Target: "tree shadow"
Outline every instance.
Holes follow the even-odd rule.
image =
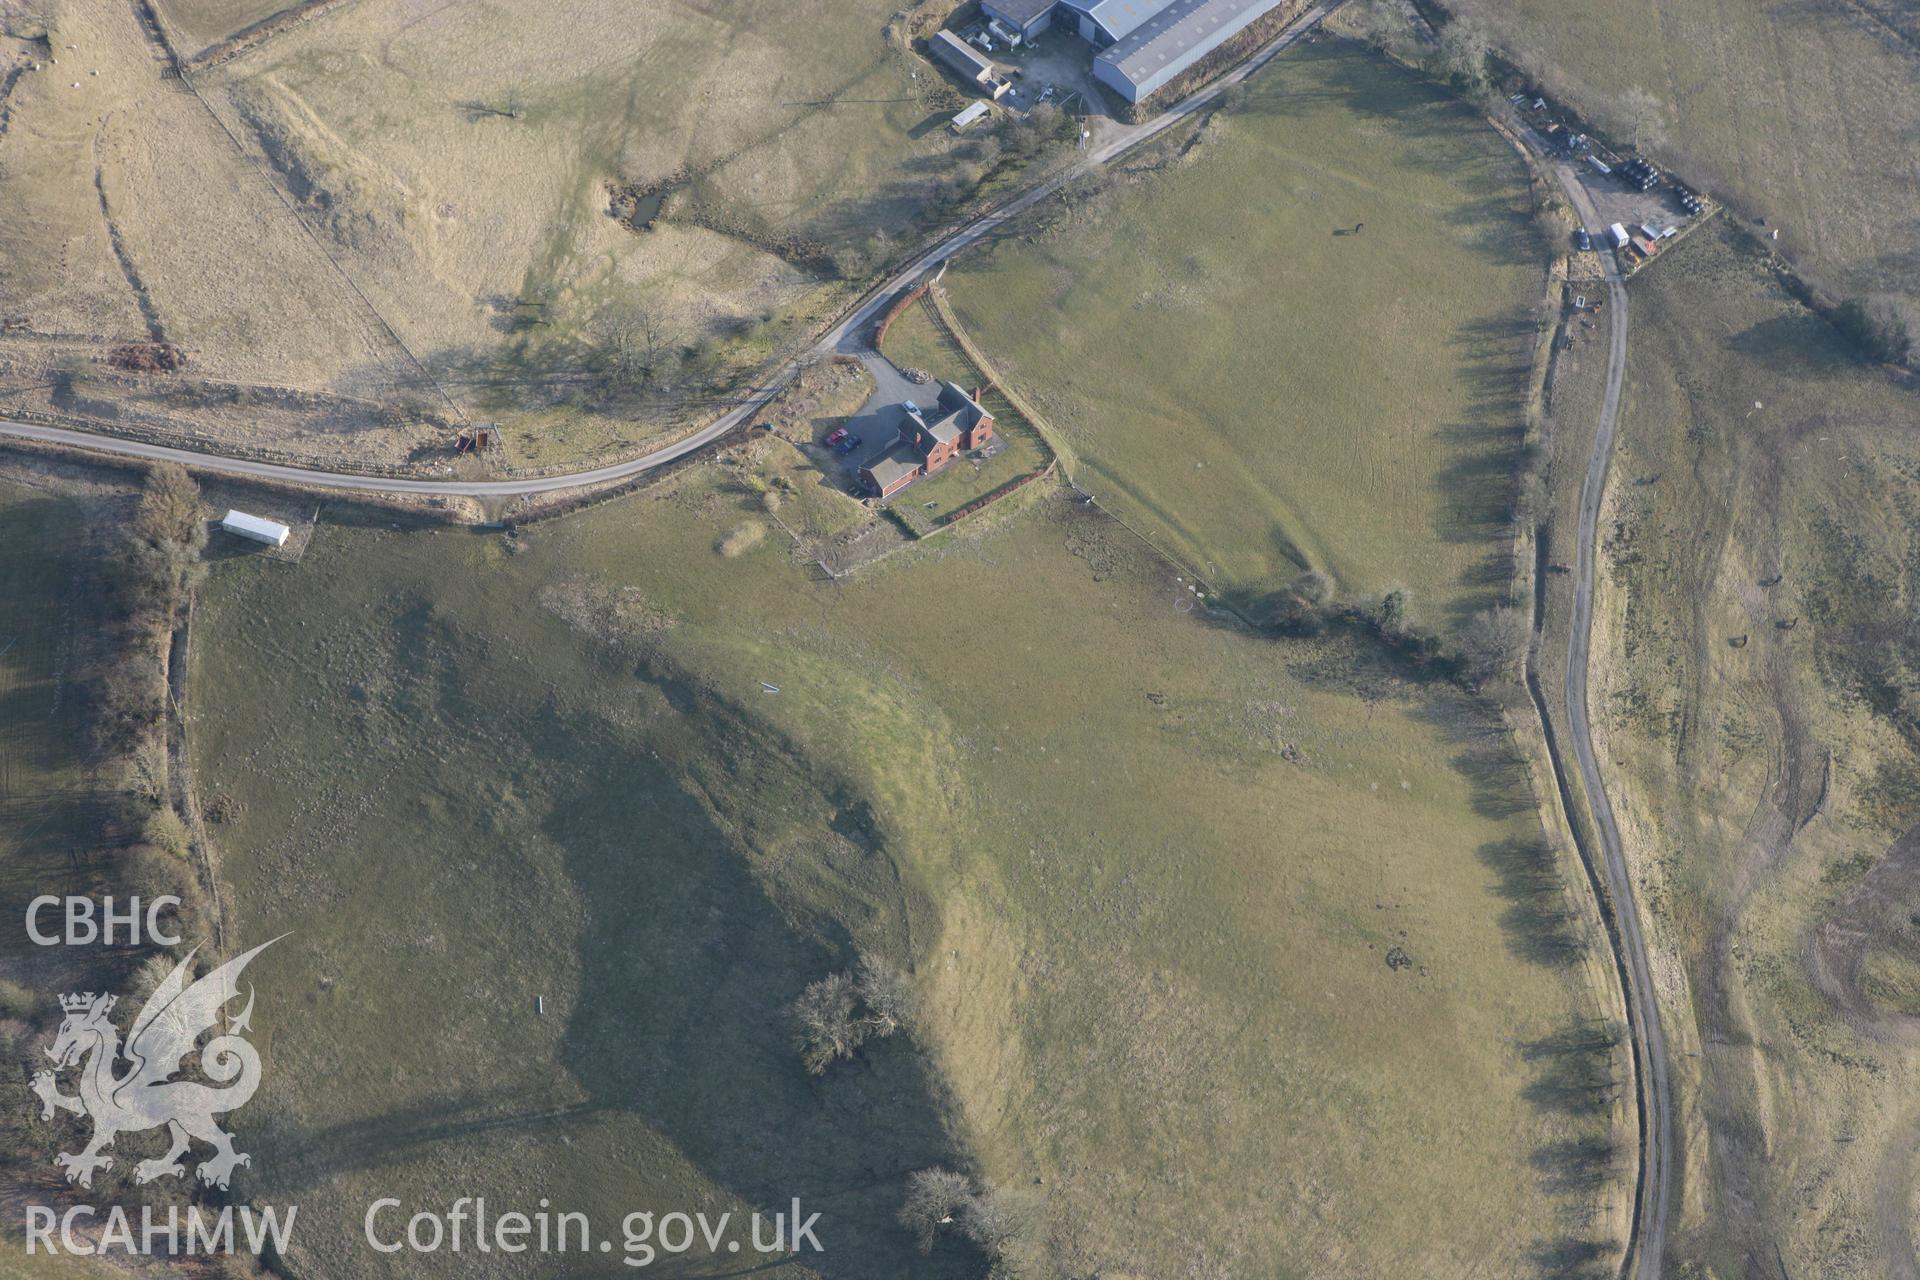
[[[1570,1236],[1542,1243],[1533,1250],[1531,1260],[1541,1277],[1553,1280],[1606,1280],[1613,1276],[1612,1261],[1620,1249],[1617,1242]]]
[[[1547,967],[1562,968],[1575,964],[1586,952],[1568,903],[1554,848],[1544,838],[1536,839],[1511,839],[1482,844],[1477,852],[1481,861],[1499,876],[1499,894],[1510,903],[1500,921],[1510,952],[1519,958]]]
[[[1809,374],[1827,373],[1854,364],[1853,359],[1842,350],[1831,327],[1816,314],[1799,309],[1761,321],[1726,339],[1729,349],[1774,369]]]
[[[1604,1189],[1618,1177],[1619,1146],[1609,1137],[1596,1135],[1548,1143],[1537,1150],[1530,1158],[1530,1163],[1540,1176],[1543,1185],[1548,1191],[1558,1194],[1594,1194]]]
[[[1618,1094],[1620,1079],[1614,1059],[1622,1038],[1618,1026],[1602,1021],[1574,1022],[1547,1037],[1521,1045],[1521,1057],[1535,1068],[1536,1077],[1523,1091],[1523,1096],[1539,1109],[1569,1117],[1597,1119],[1606,1117]]]

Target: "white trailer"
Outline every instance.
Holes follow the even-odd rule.
[[[1609,233],[1613,246],[1616,250],[1625,248],[1630,241],[1630,236],[1623,223],[1615,222],[1609,229]]]
[[[224,531],[249,540],[276,547],[282,547],[290,536],[291,530],[287,525],[235,510],[229,510],[220,521],[220,526]]]
[[[955,133],[961,133],[990,113],[990,108],[985,101],[976,101],[951,118],[950,126]]]

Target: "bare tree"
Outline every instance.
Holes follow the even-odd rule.
[[[835,1061],[851,1058],[866,1038],[867,1027],[856,1015],[856,984],[849,974],[839,972],[810,984],[795,1002],[792,1009],[797,1044],[807,1069],[811,1074],[823,1074]]]
[[[939,1167],[915,1171],[909,1176],[907,1196],[897,1215],[901,1224],[914,1234],[917,1245],[922,1253],[929,1253],[940,1227],[954,1222],[973,1199],[974,1193],[970,1180],[964,1175]]]
[[[665,341],[654,318],[639,306],[622,303],[605,309],[596,316],[592,326],[595,361],[608,388],[614,391],[624,391],[646,386],[661,373],[666,348]]]
[[[1490,83],[1489,62],[1492,44],[1485,31],[1478,23],[1468,19],[1457,18],[1446,25],[1440,37],[1440,56],[1445,72],[1463,88],[1472,92],[1484,92]]]
[[[184,543],[193,542],[199,529],[199,490],[187,471],[178,463],[163,462],[153,465],[143,484],[135,516],[135,533],[154,542],[171,541]]]
[[[1474,615],[1463,628],[1459,643],[1469,676],[1478,685],[1513,674],[1528,642],[1528,623],[1522,612],[1506,605],[1496,605]]]
[[[1062,141],[1068,118],[1054,103],[1041,103],[1034,107],[1024,119],[1010,114],[1001,116],[996,126],[996,136],[1003,154],[1017,161],[1029,160],[1051,145]]]
[[[1375,619],[1381,631],[1390,634],[1398,631],[1406,621],[1407,593],[1404,588],[1395,588],[1384,595],[1379,602],[1375,614]]]
[[[1888,295],[1850,299],[1837,307],[1832,318],[1842,334],[1869,360],[1893,364],[1909,364],[1915,355],[1916,335],[1920,335],[1920,311],[1907,299]]]
[[[1420,19],[1408,0],[1356,0],[1342,10],[1338,24],[1354,32],[1363,39],[1388,52],[1411,60],[1424,50],[1416,31],[1425,29],[1424,21]]]
[[[1631,132],[1635,150],[1662,147],[1666,141],[1665,126],[1665,108],[1661,99],[1646,89],[1637,86],[1620,95],[1616,102],[1615,110],[1623,126]]]
[[[172,462],[154,466],[146,477],[118,565],[123,597],[134,627],[157,632],[170,628],[179,602],[205,571],[201,556],[207,540],[206,524],[199,516],[199,489],[184,468]]]
[[[1316,635],[1325,629],[1336,589],[1333,580],[1321,571],[1309,569],[1298,576],[1286,587],[1270,596],[1266,607],[1267,625],[1284,634],[1297,635]]]
[[[1552,195],[1542,200],[1535,212],[1535,225],[1551,253],[1560,254],[1568,248],[1568,241],[1576,222],[1575,214],[1564,201]]]
[[[857,981],[857,991],[867,1013],[866,1020],[873,1034],[883,1036],[902,1030],[910,1030],[918,1013],[918,992],[908,975],[886,961],[868,956],[862,958]]]
[[[1031,1236],[1035,1223],[1032,1206],[1023,1199],[997,1189],[989,1189],[971,1198],[960,1219],[961,1228],[968,1238],[978,1245],[993,1263],[995,1276],[1011,1276],[1019,1273],[1016,1253],[1019,1245]]]
[[[836,1061],[853,1057],[868,1038],[883,1038],[912,1027],[918,1011],[918,992],[909,976],[887,961],[866,955],[855,972],[835,973],[808,986],[791,1008],[797,1043],[810,1073],[821,1074]]]

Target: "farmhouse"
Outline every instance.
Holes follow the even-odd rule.
[[[1094,76],[1130,103],[1137,103],[1171,82],[1233,36],[1278,6],[1282,0],[982,0],[982,11],[1029,40],[1051,25],[1078,35],[1099,50],[1093,65]]]
[[[289,527],[280,523],[230,509],[220,521],[220,527],[225,531],[249,540],[277,547],[283,546],[291,535]]]
[[[931,416],[910,400],[902,404],[898,437],[892,447],[861,470],[861,480],[876,497],[890,497],[918,477],[935,473],[961,453],[984,447],[993,437],[993,417],[968,392],[950,382],[942,384]]]

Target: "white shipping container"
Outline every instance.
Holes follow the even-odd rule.
[[[250,540],[277,547],[283,546],[290,536],[290,528],[283,524],[234,510],[229,510],[219,523],[225,531]]]
[[[1623,224],[1616,222],[1608,229],[1615,249],[1624,248],[1629,242],[1630,236]]]
[[[955,132],[961,132],[988,114],[989,108],[985,102],[976,101],[954,116],[951,121],[951,126]]]

